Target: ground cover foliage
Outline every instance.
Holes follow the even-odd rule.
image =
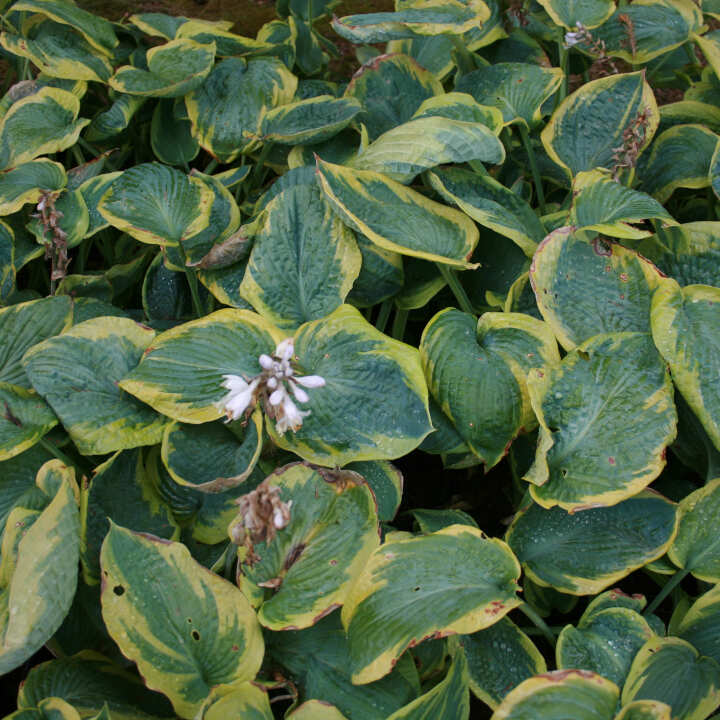
[[[0,103],[0,667],[21,719],[265,718],[375,720],[705,720],[720,707],[720,288],[720,4],[711,0],[537,0],[396,0],[396,10],[334,18],[326,37],[314,25],[332,13],[332,1],[284,0],[254,38],[229,24],[146,12],[112,23],[64,0],[2,2],[5,87]],[[337,72],[355,57],[360,68],[351,78]]]

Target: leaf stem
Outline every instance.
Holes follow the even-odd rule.
[[[684,579],[691,571],[691,569],[679,569],[668,581],[662,588],[658,594],[648,606],[642,614],[646,616],[654,612],[659,606]]]
[[[38,442],[48,452],[67,466],[75,469],[80,476],[88,476],[89,474],[88,470],[84,468],[64,453],[53,443],[48,440],[44,437],[41,437]]]
[[[235,579],[233,576],[233,569],[234,563],[237,558],[237,546],[231,541],[228,545],[225,552],[225,560],[223,576],[235,585]]]
[[[375,325],[376,329],[384,333],[393,305],[392,299],[386,299],[381,305],[379,310],[377,319]]]
[[[262,148],[251,174],[251,185],[254,186],[260,179],[265,166],[265,162],[269,154],[273,144],[267,141]]]
[[[529,161],[535,187],[537,196],[538,204],[541,215],[546,215],[546,210],[544,192],[542,186],[542,181],[537,163],[535,152],[530,139],[527,128],[521,123],[517,127]]]
[[[403,340],[407,322],[409,311],[397,308],[393,322],[391,334],[394,339],[401,341]]]
[[[218,164],[218,162],[216,158],[212,158],[208,164],[203,171],[204,174],[209,175],[214,171]]]
[[[444,279],[452,291],[461,309],[468,314],[475,315],[475,311],[471,302],[454,269],[443,263],[437,262],[435,263]]]
[[[568,89],[569,50],[565,45],[562,37],[558,42],[560,68],[563,73],[563,78],[559,88],[556,100],[555,107],[556,108],[560,105],[567,95]]]
[[[548,641],[553,648],[556,642],[556,638],[552,631],[540,616],[527,602],[522,602],[518,608],[536,627],[540,632]]]
[[[180,241],[178,245],[179,250],[183,263],[183,267],[190,291],[194,310],[198,318],[202,318],[205,314],[200,298],[197,278],[195,269],[187,266],[187,260],[185,252]]]

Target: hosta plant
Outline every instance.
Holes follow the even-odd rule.
[[[69,0],[3,0],[0,39],[4,86],[0,100],[0,670],[9,718],[70,720],[257,719],[339,720],[706,720],[720,709],[720,29],[720,3],[708,0],[397,0],[374,11],[333,16],[333,0],[277,0],[274,18],[258,28],[223,20],[142,11],[112,22]]]

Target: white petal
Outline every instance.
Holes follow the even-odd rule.
[[[269,400],[269,404],[276,406],[281,404],[287,396],[287,392],[282,385],[270,395]]]
[[[320,376],[316,375],[311,375],[309,376],[299,376],[294,378],[296,382],[308,388],[316,388],[324,386],[326,384],[325,379]]]
[[[306,392],[300,388],[296,384],[292,384],[291,387],[293,394],[297,401],[304,403],[308,402],[310,398]]]
[[[246,387],[238,389],[233,389],[218,403],[230,416],[234,420],[239,419],[251,403],[253,399],[253,394],[259,383],[259,379],[255,378],[250,384],[244,383]]]
[[[278,385],[278,381],[276,377],[271,377],[267,380],[266,384],[268,388],[272,390],[276,389]]]
[[[300,411],[287,394],[286,397],[282,404],[282,408],[284,412],[284,418],[289,428],[296,431],[302,424],[303,418],[309,415],[310,411]]]
[[[276,357],[280,358],[282,360],[289,361],[292,357],[294,353],[294,338],[287,338],[277,345],[275,352]]]
[[[261,354],[258,359],[259,364],[263,369],[268,370],[273,367],[273,360],[269,355],[265,354]]]
[[[240,391],[245,389],[249,384],[241,377],[236,375],[223,375],[224,380],[222,386],[231,391]]]

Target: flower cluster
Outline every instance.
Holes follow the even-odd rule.
[[[222,385],[229,391],[216,405],[225,412],[228,421],[238,419],[252,409],[261,399],[266,414],[276,422],[276,430],[281,435],[289,429],[297,431],[310,411],[300,410],[294,402],[305,403],[309,402],[309,396],[303,388],[314,389],[325,385],[325,379],[316,375],[296,376],[291,361],[294,354],[294,343],[291,337],[279,343],[273,355],[261,354],[258,359],[262,372],[250,380],[236,375],[224,375]]]
[[[565,34],[564,41],[565,47],[568,48],[584,42],[588,40],[589,34],[581,22],[576,22],[577,31],[570,31]]]

